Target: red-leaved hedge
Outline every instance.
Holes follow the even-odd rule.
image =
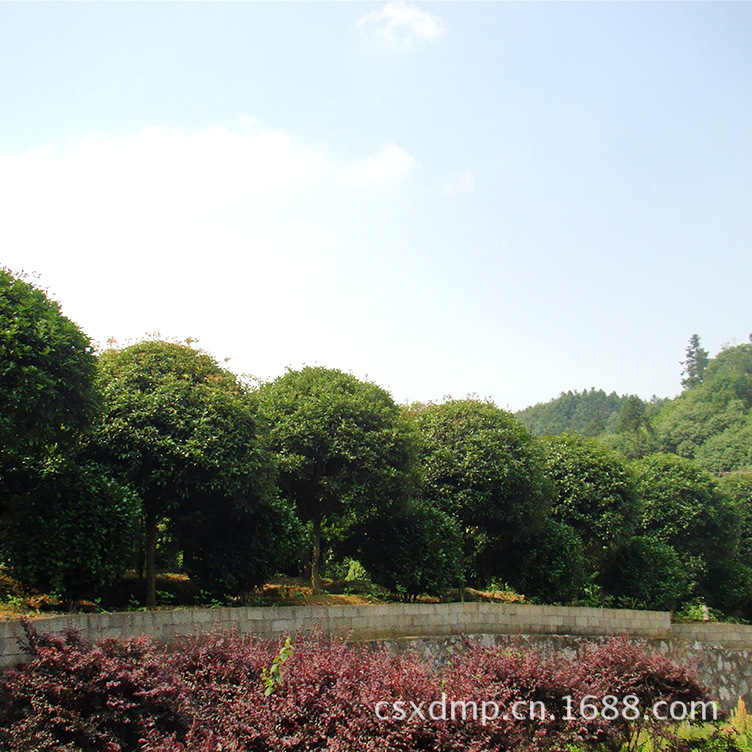
[[[643,727],[659,740],[667,725],[654,719],[582,718],[577,712],[584,697],[616,696],[621,711],[624,696],[638,696],[643,710],[659,700],[689,703],[709,698],[691,671],[644,647],[620,638],[587,646],[577,658],[546,657],[532,650],[471,646],[438,666],[414,652],[396,653],[320,636],[297,636],[289,659],[279,664],[279,678],[269,680],[271,667],[283,644],[223,633],[181,638],[168,648],[144,638],[90,644],[72,630],[60,636],[42,635],[27,626],[26,648],[30,662],[0,675],[0,749],[12,752],[136,752],[261,752],[327,750],[334,752],[489,752],[493,750],[618,750]],[[548,718],[516,718],[508,711],[516,701],[525,709],[530,701],[544,704]],[[502,711],[497,719],[472,718],[471,703],[496,703]],[[465,719],[459,706],[454,720],[441,718],[442,703],[467,702]],[[408,718],[395,711],[402,702]]]

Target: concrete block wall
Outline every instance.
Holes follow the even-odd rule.
[[[669,613],[662,612],[483,603],[453,603],[449,604],[388,604],[360,606],[314,606],[183,609],[147,612],[143,611],[60,616],[33,619],[37,631],[57,633],[72,627],[92,641],[109,637],[125,638],[145,634],[157,640],[168,641],[177,634],[205,633],[214,630],[234,630],[242,634],[253,634],[263,638],[274,638],[300,631],[320,630],[359,641],[468,634],[520,634],[602,636],[625,633],[635,637],[657,639],[670,637],[672,630]],[[0,621],[0,666],[14,665],[24,659],[18,640],[23,634],[22,624],[16,620]]]
[[[698,666],[703,680],[727,709],[734,706],[739,696],[752,708],[752,626],[725,624],[671,624],[669,612],[662,612],[483,603],[456,603],[448,604],[387,604],[363,606],[316,606],[183,609],[91,614],[35,618],[32,625],[40,632],[57,633],[73,628],[91,641],[147,635],[156,640],[168,642],[176,635],[204,634],[214,630],[252,634],[262,638],[277,638],[302,631],[323,631],[357,641],[378,641],[397,648],[417,647],[437,657],[464,644],[459,634],[486,645],[502,644],[509,639],[546,651],[557,650],[576,651],[583,642],[619,634],[649,640],[654,646],[681,661],[691,661]],[[0,668],[16,665],[26,659],[19,642],[23,635],[22,622],[16,619],[0,621]]]

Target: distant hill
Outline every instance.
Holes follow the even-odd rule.
[[[655,418],[654,428],[661,450],[693,459],[713,473],[724,473],[739,470],[752,470],[752,343],[725,347],[715,358],[710,359],[697,383],[666,403]]]
[[[725,347],[713,358],[708,358],[695,334],[693,368],[685,368],[684,391],[674,399],[653,399],[647,403],[633,395],[619,395],[592,388],[587,392],[569,391],[546,403],[539,403],[516,413],[516,417],[535,435],[556,435],[568,431],[596,437],[633,459],[657,451],[671,452],[692,459],[709,471],[720,474],[743,470],[752,471],[752,343]]]
[[[582,392],[574,391],[562,392],[560,396],[546,403],[539,403],[516,413],[516,417],[535,435],[556,435],[568,431],[587,436],[597,436],[605,432],[610,433],[615,432],[620,411],[627,396],[620,396],[613,392],[609,394],[602,390],[593,388]]]

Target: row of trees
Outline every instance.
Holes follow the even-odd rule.
[[[650,607],[672,607],[685,598],[704,598],[710,605],[745,616],[752,602],[752,476],[739,474],[717,481],[693,461],[664,453],[631,462],[594,439],[573,435],[536,439],[514,416],[485,401],[471,399],[399,407],[382,388],[336,370],[306,367],[253,389],[192,345],[152,340],[96,355],[87,339],[44,294],[25,279],[0,270],[0,432],[0,540],[2,560],[21,581],[36,587],[56,590],[72,600],[95,593],[120,578],[138,550],[144,553],[147,607],[156,605],[155,558],[159,539],[169,537],[182,553],[185,570],[206,590],[220,595],[245,593],[276,572],[307,569],[318,590],[323,559],[358,558],[376,582],[407,596],[502,581],[544,601],[568,602],[588,591]]]

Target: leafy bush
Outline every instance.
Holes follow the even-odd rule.
[[[110,478],[105,469],[95,463],[79,464],[69,459],[52,456],[25,492],[11,495],[4,524],[0,530],[0,547],[10,573],[26,586],[60,594],[70,602],[89,597],[119,580],[126,568],[135,543],[140,503],[134,492]]]
[[[661,610],[674,610],[678,602],[687,594],[688,586],[681,561],[675,550],[668,544],[649,536],[635,536],[626,544],[609,552],[605,559],[604,570],[601,577],[605,590],[625,604],[629,599],[643,608]]]
[[[361,545],[361,559],[371,574],[373,581],[389,590],[408,598],[422,594],[441,595],[461,581],[462,535],[458,522],[428,501],[414,500],[389,518],[375,519]]]
[[[642,532],[671,546],[679,556],[688,578],[691,596],[704,598],[710,606],[733,613],[745,600],[749,592],[748,573],[735,558],[738,547],[741,516],[738,507],[719,490],[715,479],[694,462],[675,455],[656,454],[634,463],[641,495],[644,501]]]
[[[569,603],[579,596],[585,585],[587,578],[584,549],[581,539],[573,529],[564,523],[549,518],[544,521],[542,530],[533,533],[523,549],[512,561],[513,568],[509,575],[516,586],[527,595],[547,603]]]
[[[368,752],[445,752],[503,750],[617,750],[643,730],[659,743],[673,738],[660,722],[568,718],[566,697],[576,707],[588,695],[637,695],[645,706],[658,700],[687,702],[707,696],[690,671],[657,654],[621,639],[587,647],[579,658],[545,657],[538,652],[510,647],[485,648],[470,645],[440,666],[412,651],[402,653],[316,636],[299,637],[292,644],[217,633],[180,639],[174,648],[158,646],[143,638],[124,641],[106,640],[92,646],[72,631],[60,636],[41,636],[27,626],[29,663],[0,677],[0,748],[13,752],[81,751],[214,752],[218,750]],[[494,702],[506,713],[512,702],[544,702],[548,717],[484,717],[476,713],[440,714],[441,700],[480,704]],[[400,701],[422,713],[402,720],[388,709]]]

